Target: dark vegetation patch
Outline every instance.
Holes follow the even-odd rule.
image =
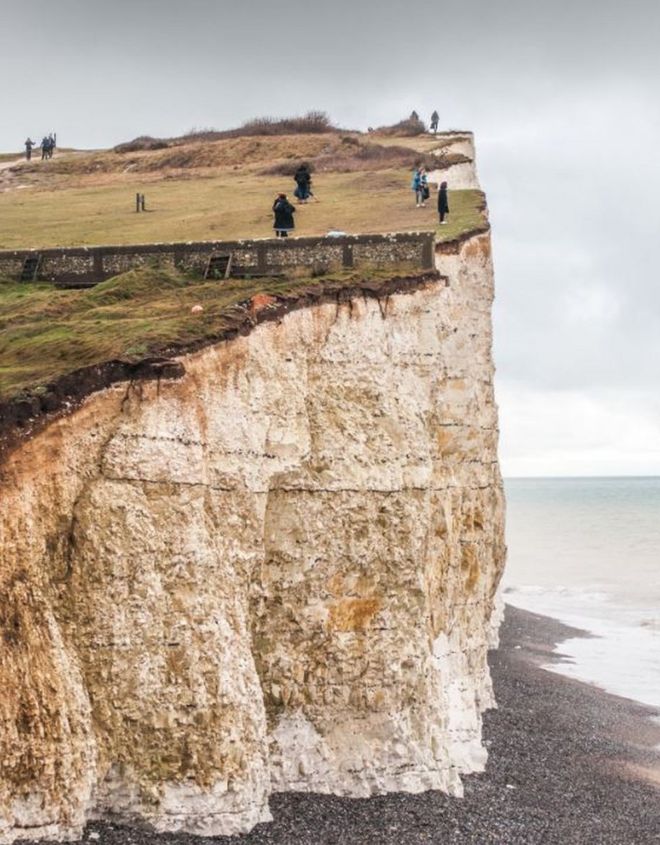
[[[131,141],[119,144],[112,149],[116,152],[121,154],[142,151],[150,151],[164,149],[171,145],[171,141],[165,139],[157,138],[150,136],[139,136]]]
[[[470,161],[466,155],[442,150],[439,154],[423,153],[402,145],[391,145],[385,146],[368,142],[364,143],[352,136],[344,136],[341,147],[332,149],[305,161],[312,172],[355,172],[381,170],[403,167],[411,170],[422,165],[428,170],[446,169],[453,165]],[[262,170],[262,175],[273,175],[292,176],[302,161],[297,159],[278,162]]]
[[[408,137],[413,137],[418,136],[427,132],[427,128],[425,124],[421,119],[410,117],[391,125],[378,127],[373,133],[387,136]]]

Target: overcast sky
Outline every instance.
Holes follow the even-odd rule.
[[[442,127],[469,128],[476,132],[480,175],[489,200],[494,237],[497,287],[495,330],[504,473],[511,475],[660,474],[660,165],[660,2],[656,0],[417,0],[337,0],[319,3],[312,0],[62,0],[21,4],[3,0],[0,33],[0,150],[18,149],[27,134],[37,138],[54,129],[61,145],[101,148],[140,134],[173,135],[197,127],[230,127],[256,115],[287,115],[321,108],[343,126],[360,128],[395,121],[415,108],[424,116],[438,108]]]

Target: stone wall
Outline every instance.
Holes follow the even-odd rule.
[[[433,248],[434,236],[432,232],[332,237],[249,240],[230,242],[208,242],[88,247],[19,251],[0,251],[0,276],[20,278],[24,261],[31,257],[40,257],[38,280],[50,281],[63,286],[87,286],[134,268],[150,265],[178,268],[186,272],[204,273],[210,257],[217,254],[232,253],[235,272],[256,275],[277,274],[301,267],[315,267],[329,271],[367,264],[371,266],[410,265],[412,269],[429,269],[433,267]]]

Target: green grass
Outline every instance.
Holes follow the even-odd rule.
[[[48,383],[69,372],[113,359],[136,360],[164,349],[216,336],[236,322],[231,309],[259,292],[286,298],[313,289],[333,290],[367,281],[371,286],[405,273],[405,270],[358,270],[333,274],[321,279],[310,278],[208,281],[153,267],[129,272],[86,290],[58,290],[47,284],[30,285],[0,281],[0,400],[42,392]],[[204,309],[200,315],[191,314],[191,307],[199,303]]]
[[[291,180],[286,177],[263,176],[253,172],[226,170],[217,175],[140,181],[117,176],[107,184],[47,190],[37,187],[21,191],[12,190],[0,194],[0,249],[13,249],[102,244],[122,244],[192,240],[227,240],[272,236],[272,202],[276,191],[291,191]],[[322,235],[330,229],[339,229],[352,234],[436,229],[437,219],[433,195],[426,209],[416,209],[410,186],[410,173],[405,170],[387,170],[367,173],[321,173],[314,179],[314,190],[319,200],[298,208],[296,216],[296,235]],[[481,224],[482,195],[477,191],[450,191],[450,222],[440,230],[441,239],[448,240]],[[134,197],[138,191],[146,194],[148,213],[135,214]]]
[[[172,165],[160,168],[158,156],[170,155],[172,151],[138,154],[150,166],[138,174],[133,156],[119,157],[114,152],[77,153],[1,176],[7,189],[0,194],[0,249],[253,238],[272,236],[272,203],[276,192],[293,190],[291,177],[263,176],[264,165],[322,153],[330,141],[308,136],[290,139],[240,139],[182,150],[195,164],[185,171]],[[359,282],[379,283],[406,270],[358,270],[317,280],[303,279],[209,282],[154,268],[130,272],[85,291],[59,291],[48,285],[18,284],[0,280],[0,399],[38,391],[64,373],[113,359],[135,360],[169,347],[215,337],[232,323],[232,307],[259,292],[288,296],[312,286],[336,287]],[[448,226],[438,226],[434,191],[427,208],[416,209],[408,169],[398,168],[345,173],[320,171],[314,175],[314,191],[319,200],[297,208],[295,235],[322,235],[332,228],[351,234],[433,230],[443,242],[484,227],[483,196],[479,191],[450,191]],[[378,139],[380,143],[405,143],[422,151],[439,145],[440,140],[426,136],[418,139]],[[135,192],[146,193],[148,213],[134,213]],[[191,315],[191,306],[198,303],[205,307],[201,315]],[[333,136],[334,148],[344,143]]]

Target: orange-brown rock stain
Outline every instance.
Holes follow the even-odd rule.
[[[257,313],[272,305],[277,302],[276,297],[264,293],[260,293],[253,296],[250,300],[250,311],[252,316],[256,316]]]
[[[485,234],[479,237],[473,238],[464,245],[462,251],[462,257],[468,259],[481,257],[488,260],[491,256],[491,239],[489,234]]]
[[[479,580],[480,573],[478,556],[474,546],[467,544],[463,546],[461,558],[461,570],[464,576],[465,589],[469,593],[473,592]]]
[[[365,630],[382,607],[382,600],[376,596],[371,598],[345,598],[330,606],[327,627],[335,631],[348,632]]]
[[[442,427],[437,430],[436,440],[439,453],[443,456],[448,456],[459,453],[461,450],[461,446],[450,427]]]

